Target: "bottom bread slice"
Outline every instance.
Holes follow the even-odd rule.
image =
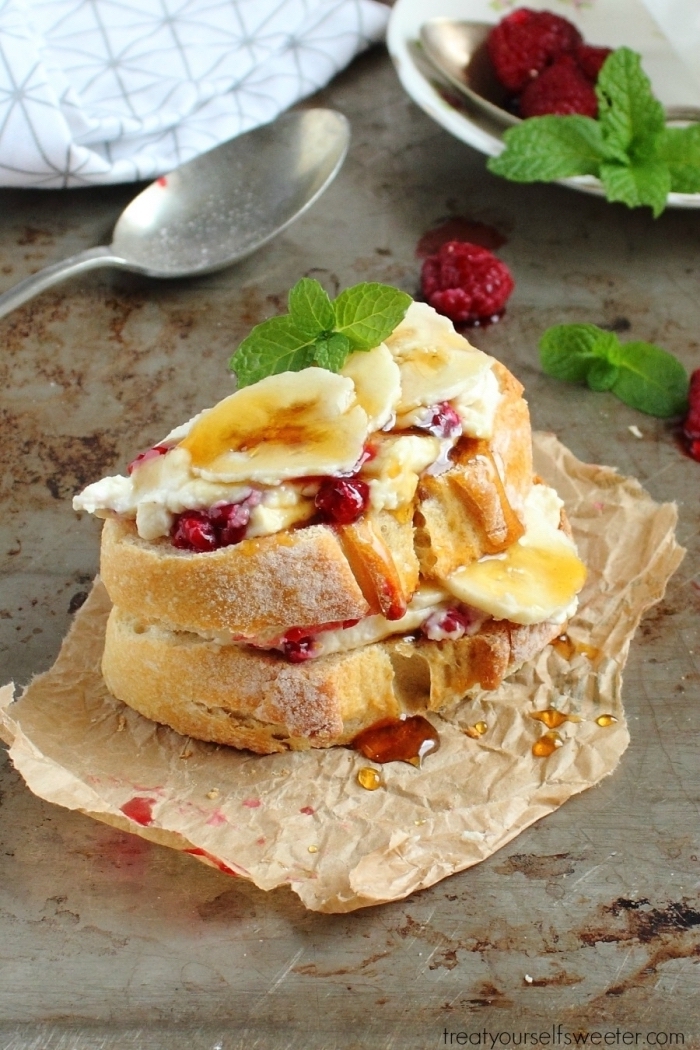
[[[281,654],[239,645],[222,645],[188,632],[174,632],[158,624],[142,622],[114,606],[108,620],[102,666],[105,683],[114,696],[143,715],[194,738],[265,753],[347,744],[363,729],[383,718],[436,710],[461,699],[474,687],[494,689],[507,674],[533,656],[564,629],[564,625],[548,623],[525,627],[502,621],[488,621],[476,635],[455,640],[432,641],[422,638],[398,638],[296,664],[288,662]]]

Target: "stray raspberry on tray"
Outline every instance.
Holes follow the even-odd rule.
[[[525,118],[551,114],[564,115],[579,114],[593,118],[597,117],[598,107],[597,97],[592,83],[582,71],[572,55],[564,54],[528,83],[520,96],[519,103],[520,115]]]
[[[700,368],[691,374],[689,392],[689,409],[683,424],[683,434],[689,455],[694,459],[700,461]]]
[[[458,241],[448,241],[434,254],[427,257],[423,263],[421,275],[421,291],[427,302],[436,310],[456,323],[481,324],[496,320],[504,311],[506,303],[514,287],[514,282],[507,266],[487,249],[470,243]]]
[[[518,8],[499,22],[490,33],[487,40],[488,53],[498,78],[505,88],[515,94],[520,93],[530,80],[534,78],[561,55],[572,50],[584,42],[579,30],[567,19],[547,11],[535,11],[525,8]]]

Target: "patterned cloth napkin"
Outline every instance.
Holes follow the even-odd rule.
[[[271,120],[284,109],[322,87],[360,51],[382,38],[390,9],[375,0],[0,0],[0,185],[57,188],[151,179],[225,140]]]

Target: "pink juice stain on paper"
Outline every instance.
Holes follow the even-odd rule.
[[[120,807],[120,811],[129,819],[143,826],[150,826],[153,822],[153,807],[156,801],[155,799],[142,796],[136,796]]]
[[[219,870],[224,873],[234,877],[239,877],[239,873],[234,870],[222,861],[205,850],[198,847],[184,849],[184,853],[197,857],[202,857]]]

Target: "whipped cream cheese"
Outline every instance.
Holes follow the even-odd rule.
[[[351,354],[339,375],[317,367],[270,376],[233,394],[172,431],[162,442],[170,451],[138,464],[130,477],[111,476],[94,483],[74,498],[73,507],[103,517],[116,515],[135,519],[139,535],[148,541],[169,534],[178,513],[245,501],[255,493],[247,536],[265,536],[308,520],[315,512],[313,479],[322,476],[347,476],[355,472],[367,447],[373,455],[362,467],[360,476],[369,484],[371,510],[395,510],[412,501],[421,474],[443,459],[460,434],[440,439],[430,434],[404,433],[408,427],[427,427],[434,405],[450,403],[466,435],[479,438],[491,436],[500,393],[492,359],[473,347],[455,331],[452,323],[424,303],[413,303],[391,336],[376,348]]]

